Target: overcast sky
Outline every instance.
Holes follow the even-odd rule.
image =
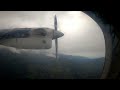
[[[93,21],[90,17],[85,14],[81,12],[73,11],[28,11],[0,11],[0,29],[9,28],[13,28],[18,27],[22,28],[23,27],[29,27],[27,28],[34,27],[43,27],[54,28],[54,15],[56,14],[58,18],[58,26],[59,30],[65,34],[64,37],[60,38],[59,39],[59,52],[64,54],[81,56],[94,57],[104,57],[105,55],[105,42],[103,34],[100,28],[97,24],[97,23]],[[52,49],[48,50],[44,50],[50,53],[54,53],[54,40]],[[39,52],[38,50],[37,52]]]

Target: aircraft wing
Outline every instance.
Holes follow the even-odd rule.
[[[41,29],[40,30],[39,29],[40,33],[33,34],[35,33],[34,31],[36,30],[26,29],[14,29],[12,30],[4,30],[0,31],[0,44],[3,45],[11,47],[13,47],[21,49],[50,49],[52,46],[52,39],[53,38],[49,37],[49,34],[47,35],[48,34],[44,35],[44,33],[45,31]]]

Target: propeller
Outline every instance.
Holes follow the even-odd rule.
[[[56,59],[58,59],[58,39],[56,37],[55,42],[55,47],[56,55]],[[54,21],[54,25],[55,31],[58,31],[57,20],[57,18],[55,14]]]

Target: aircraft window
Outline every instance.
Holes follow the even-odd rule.
[[[50,28],[50,30],[55,29],[57,36],[59,37],[52,40],[52,37],[47,38],[45,37],[37,38],[39,37],[30,37],[23,39],[18,39],[18,44],[17,44],[15,40],[11,40],[7,41],[8,44],[15,43],[14,45],[20,45],[18,46],[21,47],[23,45],[28,48],[33,48],[31,49],[16,49],[13,47],[8,47],[1,45],[0,46],[0,70],[1,74],[0,75],[0,79],[4,78],[4,79],[8,78],[13,79],[19,78],[36,79],[97,79],[101,77],[103,71],[105,60],[105,52],[106,54],[105,42],[104,33],[103,35],[102,29],[98,24],[98,23],[85,13],[81,11],[33,11],[35,12],[27,11],[23,11],[19,12],[19,11],[4,12],[0,11],[0,23],[0,28],[9,28],[13,27],[20,28],[31,28],[35,31],[33,33],[36,35],[46,36],[48,33],[44,29],[44,27]],[[58,21],[56,26],[54,21]],[[45,47],[51,47],[50,49],[46,49]],[[56,31],[55,26],[58,27]],[[39,49],[32,49],[36,47]],[[52,33],[54,31],[51,31],[51,35]],[[25,37],[26,35],[28,33],[25,33]],[[56,19],[55,17],[56,14]]]

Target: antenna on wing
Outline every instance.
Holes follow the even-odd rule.
[[[56,59],[58,59],[58,39],[56,37],[55,42],[55,47],[56,55]],[[54,21],[54,25],[55,31],[58,31],[57,20],[57,18],[55,14]]]

